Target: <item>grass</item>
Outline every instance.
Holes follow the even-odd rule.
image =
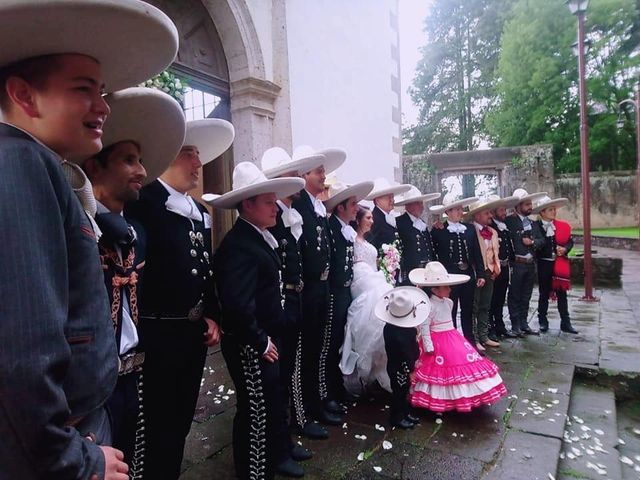
[[[614,237],[623,238],[631,238],[635,239],[640,238],[640,229],[636,226],[631,227],[605,228],[591,229],[592,236]],[[576,234],[583,234],[582,230],[577,229],[573,231]]]

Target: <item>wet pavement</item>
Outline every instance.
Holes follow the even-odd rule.
[[[330,427],[330,440],[314,441],[293,437],[314,452],[314,459],[304,463],[307,480],[344,479],[514,479],[523,480],[573,478],[640,478],[633,467],[640,464],[640,434],[633,420],[640,417],[640,404],[629,401],[624,406],[630,412],[621,428],[627,439],[625,445],[619,444],[610,424],[612,416],[602,412],[616,410],[610,392],[580,391],[574,379],[576,371],[588,370],[626,373],[632,377],[640,372],[640,253],[599,248],[599,252],[622,257],[624,262],[622,289],[596,289],[597,303],[580,302],[583,287],[576,285],[570,296],[570,311],[579,336],[558,332],[559,318],[554,303],[550,305],[550,331],[543,335],[503,341],[501,347],[490,351],[489,356],[501,367],[501,374],[509,391],[509,396],[491,407],[484,407],[467,414],[447,413],[439,415],[423,410],[421,424],[411,431],[392,430],[388,424],[388,400],[383,397],[362,400],[350,409],[343,427]],[[232,458],[231,435],[235,403],[235,392],[220,352],[216,347],[210,350],[204,374],[197,411],[185,451],[182,480],[235,478]],[[617,448],[604,475],[582,463],[571,462],[566,455],[574,447],[580,449],[585,460],[590,456],[584,452],[589,446],[572,445],[563,437],[577,428],[580,434],[585,433],[574,420],[564,424],[571,407],[573,412],[585,412],[583,421],[594,424],[588,428],[609,432],[601,441],[603,450]],[[618,451],[635,465],[623,465],[621,477],[620,466],[613,464]],[[534,298],[531,304],[531,327],[537,327]]]

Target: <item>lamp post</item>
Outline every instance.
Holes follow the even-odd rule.
[[[635,110],[636,143],[637,154],[636,171],[636,192],[638,205],[640,206],[640,83],[636,86],[635,99],[626,99],[618,103],[619,109],[626,103],[632,104]],[[619,127],[623,127],[623,120],[622,123]],[[639,214],[639,222],[640,220],[640,212]]]
[[[593,295],[591,240],[590,195],[590,165],[588,147],[588,128],[585,71],[585,36],[584,27],[585,15],[589,0],[565,0],[572,14],[577,15],[578,25],[578,56],[579,78],[580,122],[581,171],[583,218],[584,254],[584,283],[585,291],[582,300],[587,301],[597,301]]]

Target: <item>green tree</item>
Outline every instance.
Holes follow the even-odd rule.
[[[472,150],[484,136],[484,113],[490,104],[494,81],[493,76],[497,64],[501,32],[505,17],[513,0],[436,0],[425,22],[426,45],[421,49],[422,55],[410,93],[414,102],[420,109],[418,123],[404,130],[404,152],[408,154],[454,150]]]
[[[505,146],[550,143],[556,147],[556,171],[563,172],[579,170],[580,149],[579,144],[579,114],[577,80],[577,62],[571,47],[576,37],[576,20],[561,0],[518,0],[513,7],[511,18],[506,22],[502,38],[502,48],[497,70],[496,101],[487,117],[487,128],[494,145]],[[592,46],[587,57],[587,89],[590,108],[590,151],[593,169],[623,168],[629,164],[629,151],[633,151],[628,134],[616,132],[617,102],[628,96],[638,67],[638,57],[630,54],[637,46],[637,9],[634,0],[592,0],[587,13],[587,33]]]

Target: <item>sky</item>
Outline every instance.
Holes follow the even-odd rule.
[[[418,110],[413,104],[407,90],[414,78],[416,65],[420,58],[420,48],[427,42],[423,31],[425,19],[434,0],[399,0],[399,19],[400,53],[401,85],[402,92],[401,103],[403,118],[403,126],[409,126],[417,122]]]

